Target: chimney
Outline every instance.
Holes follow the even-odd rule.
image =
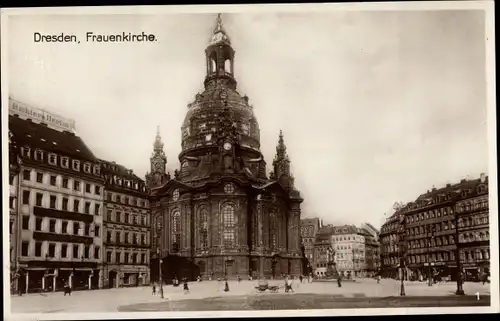
[[[466,179],[461,179],[460,183],[465,183],[466,181]]]
[[[448,183],[447,182],[446,187],[451,187],[451,185],[452,184]]]
[[[481,173],[480,175],[480,179],[481,183],[484,183],[486,181],[486,177],[485,173]]]

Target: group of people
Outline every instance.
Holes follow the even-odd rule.
[[[189,293],[188,277],[184,277],[182,280],[183,280],[183,287],[184,293]],[[177,277],[178,276],[174,276],[172,280],[172,283],[173,287],[178,287],[179,285],[179,281]],[[152,295],[156,295],[156,288],[157,284],[155,283],[153,283],[152,288]],[[163,289],[160,285],[160,295],[163,290]],[[202,279],[199,279],[199,283],[201,280]]]

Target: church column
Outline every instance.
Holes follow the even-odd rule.
[[[263,234],[263,227],[264,229],[263,220],[263,205],[261,199],[261,195],[258,195],[257,198],[257,232],[256,230],[257,238],[257,242],[256,246],[257,252],[261,255],[263,254],[262,251],[264,245]],[[259,274],[262,279],[264,276],[265,264],[264,266],[265,259],[262,255],[259,258]]]
[[[171,242],[172,238],[170,225],[171,219],[169,211],[169,208],[163,209],[160,208],[159,212],[162,218],[161,217],[162,223],[162,229],[160,232],[160,234],[164,240],[162,244],[164,251],[170,251],[172,246]]]
[[[239,215],[237,224],[239,225],[239,229],[238,234],[239,234],[238,241],[239,242],[238,246],[241,248],[248,249],[248,226],[247,228],[248,220],[248,214],[247,201],[245,200],[246,201],[241,201],[241,205],[239,209]]]

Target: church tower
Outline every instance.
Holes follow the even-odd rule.
[[[159,125],[157,128],[157,132],[153,146],[153,152],[150,158],[150,172],[146,174],[146,182],[149,189],[161,186],[166,183],[169,179],[169,175],[166,171],[167,158],[163,149],[164,144],[161,139],[159,128]]]
[[[231,45],[230,39],[225,30],[222,23],[221,14],[218,14],[216,25],[211,39],[205,51],[206,59],[207,73],[205,81],[205,88],[218,80],[222,80],[229,88],[234,89],[236,88],[236,81],[234,75],[234,58],[235,52]]]
[[[271,179],[277,180],[288,192],[294,191],[294,178],[290,171],[290,161],[288,155],[286,151],[286,145],[285,145],[282,131],[280,130],[278,142],[276,149],[276,153],[275,157],[273,161],[273,171],[271,174]]]

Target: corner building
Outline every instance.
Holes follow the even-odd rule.
[[[206,75],[203,92],[196,95],[194,101],[188,105],[188,109],[182,128],[182,150],[179,156],[181,167],[171,180],[166,173],[150,173],[154,179],[151,188],[151,209],[153,217],[153,229],[158,235],[158,252],[163,259],[162,274],[165,279],[171,279],[173,274],[194,279],[197,275],[234,278],[238,276],[278,276],[282,274],[299,275],[301,271],[300,219],[302,198],[294,186],[294,179],[290,171],[290,163],[281,132],[270,177],[266,176],[266,163],[260,149],[260,135],[257,121],[247,97],[239,95],[234,74],[234,51],[219,14],[211,40],[205,51],[206,59]],[[151,170],[163,169],[164,162]]]
[[[12,245],[11,260],[15,267],[16,275],[14,289],[22,292],[51,291],[62,290],[66,281],[73,289],[96,289],[102,287],[102,215],[104,186],[100,170],[100,163],[80,137],[69,131],[53,129],[46,124],[27,119],[15,113],[9,115],[9,127],[11,134],[11,144],[15,145],[18,155],[12,155],[11,161],[18,161],[18,178],[11,181],[17,191],[16,198],[11,198],[10,206],[15,214],[11,224],[12,231],[15,239],[11,239]]]

